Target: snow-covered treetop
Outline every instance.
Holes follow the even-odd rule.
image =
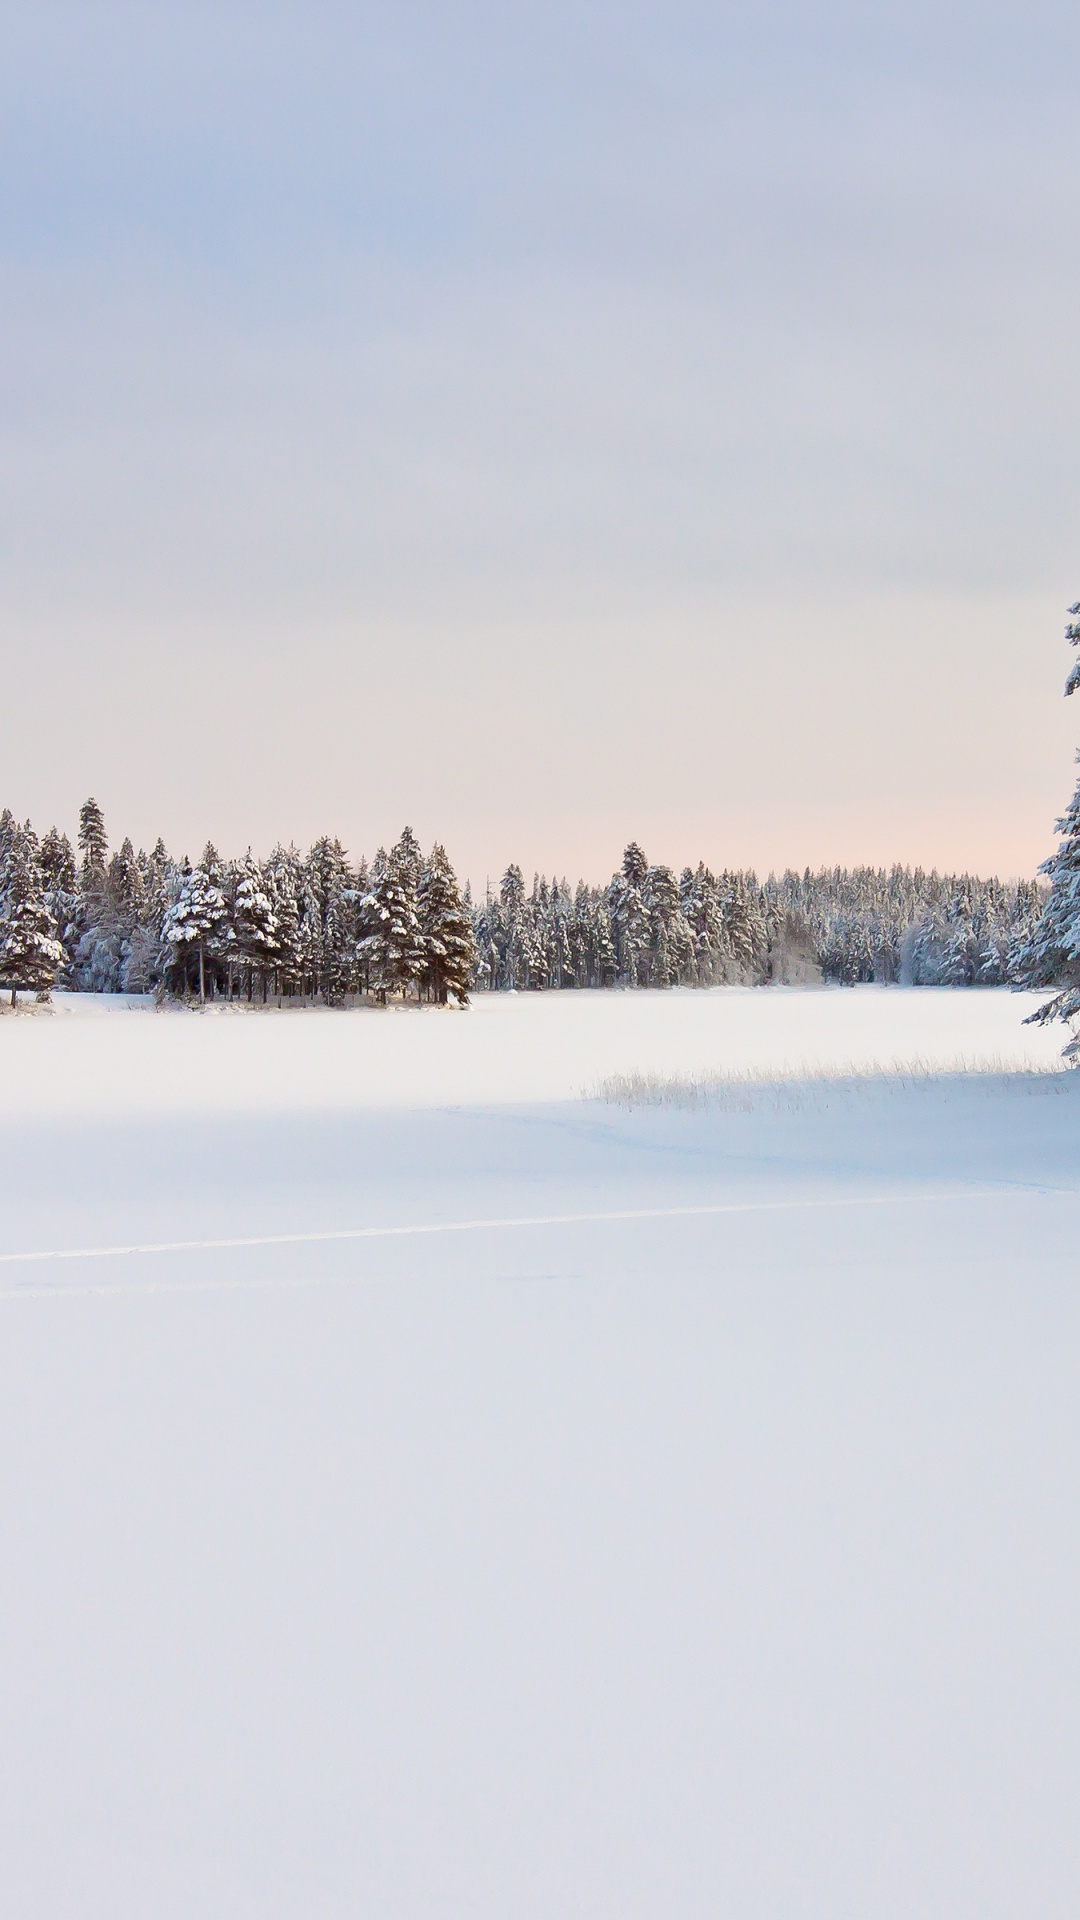
[[[1065,636],[1072,646],[1080,647],[1080,601],[1068,608],[1069,622],[1065,630]],[[1080,658],[1072,666],[1065,685],[1065,693],[1068,697],[1080,687]]]

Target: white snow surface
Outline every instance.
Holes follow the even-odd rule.
[[[1080,1765],[1080,1075],[1052,1071],[1063,1036],[1022,1027],[1019,995],[871,990],[493,998],[459,1014],[164,1014],[89,1000],[0,1024],[0,1910],[26,1920],[445,1920],[715,1920],[957,1920],[1074,1919],[1080,1897],[1074,1809]],[[626,1107],[573,1096],[610,1075],[688,1076],[752,1073],[767,1083],[709,1111]],[[890,1062],[951,1069],[982,1060],[998,1070],[855,1079],[843,1070]]]
[[[53,1016],[21,1014],[0,1021],[0,1113],[282,1111],[547,1102],[577,1098],[614,1074],[785,1076],[912,1066],[943,1071],[992,1066],[1010,1070],[1060,1066],[1063,1029],[1026,1027],[1023,1018],[1047,997],[998,990],[864,989],[742,989],[482,995],[467,1009],[243,1009],[219,1005],[200,1010],[156,1009],[152,1001],[123,996],[58,995]]]

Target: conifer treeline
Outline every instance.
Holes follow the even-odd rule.
[[[160,839],[151,853],[135,852],[128,838],[110,859],[101,808],[91,799],[81,808],[77,860],[68,838],[53,829],[39,843],[28,822],[20,828],[7,811],[0,818],[0,982],[45,991],[54,983],[82,992],[157,992],[186,997],[258,1000],[288,996],[321,997],[330,1005],[342,1005],[350,994],[363,993],[382,1003],[395,994],[445,1004],[452,998],[466,1003],[475,961],[470,905],[462,896],[444,849],[437,844],[426,858],[408,827],[393,848],[352,869],[338,840],[319,839],[306,855],[279,847],[266,859],[223,860],[209,844],[197,864],[171,860]],[[29,933],[26,908],[15,923],[6,904],[27,896],[34,902],[34,932]]]
[[[620,872],[602,889],[537,878],[527,896],[519,867],[508,868],[497,895],[476,908],[477,986],[501,988],[703,985],[805,981],[818,976],[847,984],[903,981],[917,985],[995,985],[1011,981],[1013,962],[1042,911],[1040,887],[906,869],[832,869],[770,877],[762,884],[752,871],[710,872],[702,863],[676,876],[670,868],[649,864],[640,846],[628,845]]]
[[[0,981],[9,988],[168,993],[180,998],[318,997],[335,1006],[354,996],[466,1002],[470,990],[645,987],[837,980],[963,985],[1000,984],[1013,978],[1043,905],[1039,887],[900,868],[808,871],[759,882],[753,872],[671,868],[650,863],[636,842],[627,846],[620,870],[604,888],[536,876],[528,892],[520,868],[509,866],[496,891],[474,905],[438,844],[426,858],[408,827],[394,847],[352,867],[339,841],[323,837],[305,854],[279,847],[266,859],[222,859],[210,845],[196,864],[171,859],[160,840],[151,853],[136,852],[128,839],[110,857],[102,811],[92,799],[81,810],[77,852],[55,827],[39,841],[30,826],[0,815]]]

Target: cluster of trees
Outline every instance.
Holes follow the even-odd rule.
[[[618,871],[604,888],[535,876],[530,891],[515,865],[475,908],[438,844],[426,858],[408,827],[394,847],[352,867],[339,841],[322,837],[305,853],[279,847],[266,859],[223,860],[210,845],[196,864],[172,860],[161,841],[147,854],[127,840],[110,856],[102,810],[92,799],[81,810],[76,850],[55,827],[39,841],[30,826],[0,815],[0,983],[45,993],[54,982],[79,991],[156,991],[184,998],[320,997],[335,1006],[354,996],[466,1002],[469,991],[788,983],[817,979],[973,986],[1046,976],[1061,962],[1043,915],[1044,888],[899,868],[789,872],[761,883],[752,872],[656,865],[631,841]],[[1052,897],[1060,919],[1061,886]]]
[[[527,895],[519,867],[509,867],[496,896],[476,910],[477,986],[492,988],[643,986],[788,983],[822,977],[848,984],[873,981],[929,985],[995,985],[1013,978],[1014,957],[1025,945],[1042,910],[1042,891],[1033,881],[1016,884],[900,868],[789,872],[761,883],[752,872],[712,873],[703,865],[681,871],[649,864],[640,846],[630,843],[619,871],[605,889],[538,877]]]
[[[806,922],[824,977],[845,983],[873,981],[956,986],[997,985],[1014,982],[1020,961],[1043,910],[1045,891],[1037,882],[1004,883],[968,875],[946,875],[896,866],[887,871],[866,868],[785,874],[780,882],[767,881],[765,891]]]
[[[79,991],[165,992],[177,997],[266,999],[270,996],[320,996],[333,1006],[360,992],[383,1004],[392,996],[465,1004],[476,963],[470,903],[461,893],[444,849],[437,844],[426,858],[408,827],[393,848],[352,869],[338,840],[319,839],[306,855],[278,847],[267,860],[223,860],[209,844],[197,864],[171,860],[160,839],[151,853],[135,852],[128,838],[110,858],[102,810],[91,798],[79,814],[78,858],[67,837],[53,829],[39,842],[29,823],[19,826],[7,810],[0,818],[0,981],[9,988],[46,992],[56,982]]]
[[[537,876],[527,894],[521,869],[514,864],[504,873],[497,896],[487,898],[476,910],[477,987],[498,990],[579,987],[662,987],[679,984],[704,986],[812,977],[816,962],[806,929],[778,900],[768,897],[752,874],[726,872],[716,877],[703,865],[684,869],[679,879],[667,866],[650,864],[639,844],[628,844],[620,870],[604,889]]]

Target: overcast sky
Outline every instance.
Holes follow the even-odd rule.
[[[657,860],[774,865],[895,858],[1031,872],[1071,791],[1080,714],[1062,699],[1064,606],[1080,594],[1077,89],[1080,15],[1063,3],[861,6],[518,0],[518,4],[36,4],[0,5],[0,805],[72,828],[80,800],[95,791],[112,833],[195,853],[211,833],[226,852],[331,830],[367,853],[409,821],[481,885],[508,862],[605,878],[632,833]]]

